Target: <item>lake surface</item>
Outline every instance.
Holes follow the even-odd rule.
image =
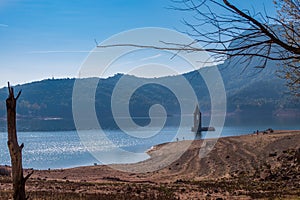
[[[79,166],[94,165],[94,163],[101,164],[101,162],[95,158],[93,156],[83,144],[77,131],[67,131],[65,132],[19,132],[18,135],[20,145],[22,142],[26,145],[23,150],[23,164],[25,168],[43,169],[54,168],[66,168]],[[103,139],[91,140],[97,152],[111,156],[112,155],[116,156],[112,160],[119,159],[119,163],[128,162],[126,163],[136,162],[137,160],[125,154],[124,155],[120,154],[115,155],[112,151],[114,151],[110,143],[112,143],[119,148],[126,151],[138,153],[142,153],[149,149],[154,145],[177,140],[186,140],[195,139],[195,134],[190,131],[191,127],[187,126],[183,128],[183,131],[178,138],[176,134],[177,132],[177,127],[166,127],[153,137],[145,138],[137,138],[128,135],[119,130],[106,130]],[[264,122],[260,120],[246,124],[240,124],[238,120],[231,120],[231,123],[227,122],[221,133],[220,137],[240,135],[251,133],[256,130],[264,130],[271,127],[275,130],[300,130],[300,124],[298,119],[290,120],[272,120],[269,122]],[[0,165],[10,165],[10,159],[7,144],[7,133],[0,132]],[[99,131],[91,130],[82,132],[89,137],[99,136]],[[215,136],[212,132],[204,132],[200,138],[199,134],[196,139]],[[150,130],[142,130],[135,130],[145,136]],[[139,159],[146,159],[147,155],[145,153],[145,157]]]

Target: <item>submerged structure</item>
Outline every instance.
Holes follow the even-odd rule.
[[[202,127],[202,113],[201,113],[198,105],[197,104],[194,112],[194,125],[191,130],[193,132],[197,133],[201,133],[203,131],[215,131],[215,128],[213,127]]]

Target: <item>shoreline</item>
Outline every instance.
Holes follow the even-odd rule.
[[[84,167],[101,166],[120,165],[125,165],[136,164],[138,163],[148,161],[146,160],[151,159],[151,154],[151,153],[156,151],[160,149],[162,147],[171,143],[176,143],[186,141],[201,141],[218,140],[222,138],[231,138],[247,136],[256,135],[256,133],[247,133],[245,134],[229,136],[225,136],[217,138],[198,139],[192,140],[183,140],[175,141],[165,142],[151,146],[150,148],[144,151],[144,153],[147,153],[150,157],[144,160],[140,161],[136,163],[121,163],[105,164],[97,163],[82,165],[77,165],[69,167],[57,168],[47,168],[43,169],[35,168],[24,168],[24,170],[36,170],[40,171],[47,170],[63,170],[77,168]],[[274,132],[273,133],[267,132],[267,134],[274,134],[291,133],[295,133],[300,132],[300,128],[299,130],[296,130],[292,129],[294,130],[274,130]],[[10,165],[1,165],[0,163],[0,168],[2,167],[6,167],[10,168]],[[264,134],[263,132],[268,130],[263,130],[258,132],[260,133],[258,134]]]
[[[190,142],[195,141],[201,141],[201,142],[205,141],[209,141],[213,140],[216,141],[222,138],[233,138],[237,137],[237,138],[245,136],[248,136],[257,135],[257,133],[248,133],[244,134],[231,136],[225,136],[217,138],[198,139],[192,140],[183,140],[166,142],[154,145],[155,146],[152,146],[143,153],[147,153],[150,157],[144,160],[134,163],[121,163],[107,164],[103,164],[97,163],[96,167],[97,166],[101,166],[120,165],[130,165],[144,162],[150,159],[151,159],[151,155],[153,155],[152,153],[159,150],[160,149],[165,146],[172,143],[177,144],[175,143],[186,141]],[[265,135],[272,134],[277,135],[275,134],[290,133],[299,133],[300,135],[300,129],[298,130],[272,130],[275,132],[271,133],[271,132],[267,130],[263,130],[259,131],[259,135]],[[94,165],[85,165],[77,166],[66,168],[53,168],[53,170],[59,170],[76,168],[81,167],[88,167],[95,166],[95,162]],[[266,133],[263,132],[268,132]],[[35,169],[38,170],[40,169]]]
[[[174,152],[185,145],[187,141],[172,142],[158,145],[148,154],[152,157],[144,161],[133,164],[105,165],[89,166],[50,170],[36,170],[26,185],[28,191],[38,195],[36,191],[43,191],[45,195],[50,192],[52,196],[71,194],[76,196],[81,200],[83,196],[87,199],[99,197],[117,199],[137,199],[144,199],[150,195],[149,199],[214,199],[218,198],[229,199],[258,199],[279,198],[294,199],[300,196],[300,130],[287,131],[282,130],[267,134],[252,134],[220,138],[206,157],[199,157],[199,153],[204,140],[196,140],[192,142],[187,150],[176,160],[169,165],[154,171],[148,171],[150,165],[158,162],[168,162]],[[0,199],[4,195],[2,191],[9,191],[11,184],[8,177],[0,177]],[[117,167],[127,169],[144,168],[144,173],[120,171]],[[30,171],[24,170],[25,175]]]
[[[226,136],[218,138],[197,139],[193,140],[188,140],[174,141],[161,143],[156,145],[152,146],[143,153],[146,153],[151,157],[144,160],[134,163],[120,163],[106,164],[94,163],[94,165],[81,165],[72,167],[58,168],[39,169],[35,168],[24,168],[24,170],[47,171],[52,170],[65,170],[78,168],[82,168],[98,166],[106,166],[125,165],[134,165],[136,164],[145,162],[149,160],[154,153],[152,152],[156,152],[158,151],[162,148],[168,145],[173,144],[185,142],[191,142],[200,141],[201,143],[205,141],[218,140],[222,138],[237,138],[249,136],[257,136],[257,133],[247,133],[249,134],[245,134],[233,136]],[[265,134],[263,132],[265,131],[260,131],[258,136],[261,135],[275,135],[289,133],[299,133],[300,135],[300,130],[274,130],[273,134],[269,132]],[[1,167],[5,167],[10,168],[10,165],[0,165],[0,169]]]

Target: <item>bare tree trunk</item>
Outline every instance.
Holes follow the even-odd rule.
[[[24,179],[23,173],[22,160],[22,149],[24,146],[23,142],[20,146],[19,146],[17,138],[16,125],[16,103],[18,99],[21,94],[21,90],[18,94],[16,98],[14,96],[14,91],[8,82],[8,86],[9,96],[6,100],[7,114],[7,118],[8,138],[8,142],[7,142],[10,154],[11,160],[12,169],[13,193],[13,199],[16,200],[26,200],[25,187],[25,183],[26,181],[30,176],[33,172],[29,173]]]

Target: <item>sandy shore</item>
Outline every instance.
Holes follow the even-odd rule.
[[[158,145],[148,152],[151,158],[145,161],[134,164],[103,166],[94,166],[57,170],[36,170],[27,184],[27,190],[33,199],[237,199],[278,198],[297,199],[300,195],[300,131],[275,131],[274,133],[262,134],[253,134],[242,136],[220,138],[213,147],[214,140],[183,141]],[[11,191],[11,183],[9,177],[0,175],[0,198],[9,198]],[[212,149],[207,155],[201,158],[200,154],[203,148]],[[187,148],[182,155],[178,151]],[[130,172],[116,170],[116,168],[126,170]],[[152,172],[153,166],[158,168]],[[142,168],[144,173],[139,173]],[[176,156],[180,158],[175,160]]]

